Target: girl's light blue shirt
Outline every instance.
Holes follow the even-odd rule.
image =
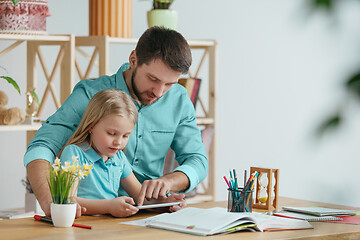
[[[204,180],[208,172],[208,161],[202,141],[200,130],[196,124],[196,115],[193,105],[188,96],[186,89],[176,83],[169,91],[156,102],[149,106],[141,106],[134,101],[138,109],[138,120],[124,152],[133,169],[135,175],[141,183],[145,180],[158,178],[163,175],[164,164],[167,152],[170,147],[175,153],[177,161],[180,165],[174,170],[183,172],[189,178],[190,186],[185,192],[192,190],[197,185]],[[86,79],[79,82],[74,88],[72,93],[58,110],[44,122],[41,128],[37,131],[36,135],[30,143],[24,157],[24,166],[37,159],[44,159],[52,163],[56,155],[76,129],[81,119],[87,105],[92,96],[99,91],[107,89],[119,89],[130,95],[123,76],[123,72],[129,68],[129,63],[124,63],[115,75],[109,76],[104,75],[94,80]]]
[[[78,163],[81,167],[84,164],[92,165],[93,167],[86,179],[80,180],[77,195],[79,197],[90,199],[112,199],[118,197],[118,192],[120,184],[120,179],[129,176],[132,171],[131,165],[130,165],[122,151],[117,152],[114,156],[110,158],[105,162],[101,156],[92,148],[88,148],[88,144],[83,146],[69,145],[63,151],[60,158],[62,164],[69,161],[72,165],[72,156],[78,157]]]

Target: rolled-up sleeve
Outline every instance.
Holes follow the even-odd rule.
[[[201,133],[196,123],[195,111],[192,104],[189,99],[184,105],[182,111],[183,116],[181,121],[177,128],[171,148],[173,149],[176,155],[175,158],[178,162],[180,166],[173,171],[180,171],[186,174],[189,180],[190,184],[189,188],[185,192],[191,191],[195,187],[205,179],[207,175],[209,167],[208,160],[203,142],[202,143]]]

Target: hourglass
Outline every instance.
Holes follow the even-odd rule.
[[[256,183],[255,199],[255,203],[253,204],[253,208],[258,209],[263,209],[267,211],[271,211],[278,208],[278,201],[279,169],[275,169],[261,168],[251,167],[250,172],[251,174],[256,171],[258,175]]]

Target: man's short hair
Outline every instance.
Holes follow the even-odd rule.
[[[185,38],[181,34],[176,31],[167,28],[161,27],[151,27],[144,32],[140,38],[137,44],[136,49],[137,63],[138,65],[147,64],[151,61],[159,59],[163,61],[167,66],[176,71],[183,73],[187,73],[191,65],[192,61],[191,51],[189,46]]]

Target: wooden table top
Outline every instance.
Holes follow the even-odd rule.
[[[52,225],[47,223],[36,221],[32,218],[28,218],[8,220],[0,220],[0,239],[35,239],[39,240],[56,239],[83,239],[90,240],[94,239],[98,240],[115,239],[132,239],[136,240],[147,239],[153,240],[172,239],[199,239],[204,237],[170,231],[138,226],[120,224],[118,222],[131,221],[149,217],[155,214],[145,210],[143,210],[130,218],[114,218],[110,216],[83,216],[75,220],[75,223],[89,225],[94,228],[90,230],[76,227],[66,228],[56,228]],[[262,232],[240,232],[216,236],[205,237],[210,239],[305,239],[360,239],[360,225],[322,222],[312,222],[314,229],[298,230],[290,231]],[[360,210],[360,209],[351,207],[300,200],[289,198],[279,197],[279,206],[314,206],[345,209],[351,209]],[[189,206],[202,208],[221,207],[226,207],[226,201],[220,202],[210,202],[187,205]]]

